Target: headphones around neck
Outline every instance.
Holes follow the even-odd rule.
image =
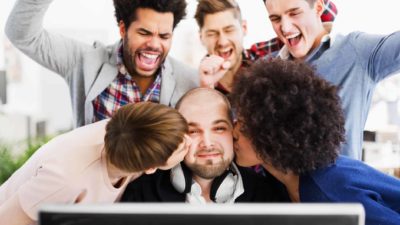
[[[228,169],[224,171],[221,175],[215,178],[212,183],[210,193],[210,198],[213,202],[220,203],[227,201],[231,197],[235,191],[237,180],[238,178],[236,169],[231,164]],[[170,176],[171,182],[174,187],[179,193],[186,194],[190,193],[193,181],[192,178],[192,171],[182,162],[170,170]]]

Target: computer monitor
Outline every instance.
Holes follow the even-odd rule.
[[[98,205],[48,205],[42,208],[39,213],[39,225],[152,225],[263,225],[364,225],[365,221],[365,216],[364,209],[361,204],[306,204],[302,203],[282,204],[218,204],[194,205],[182,203],[178,204],[164,203],[128,203],[126,204]]]

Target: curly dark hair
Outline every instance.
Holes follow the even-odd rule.
[[[113,0],[114,4],[115,11],[115,15],[117,22],[123,21],[127,29],[131,23],[136,20],[136,10],[139,8],[145,8],[152,9],[158,12],[163,13],[169,12],[173,13],[174,18],[173,27],[174,29],[178,23],[186,16],[186,10],[187,4],[185,0]]]
[[[341,144],[344,140],[344,117],[339,98],[337,94],[337,88],[318,76],[313,68],[301,62],[276,60],[260,60],[252,65],[245,73],[238,76],[233,89],[232,98],[233,104],[237,111],[238,118],[242,125],[241,131],[251,142],[258,156],[266,162],[271,164],[276,168],[283,171],[289,170],[298,175],[334,163],[339,153]]]

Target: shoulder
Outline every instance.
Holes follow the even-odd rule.
[[[168,76],[173,79],[176,83],[175,89],[175,93],[176,97],[180,98],[181,96],[189,90],[195,88],[199,86],[199,82],[198,71],[196,70],[192,67],[169,56],[168,56],[164,64],[163,76]],[[169,78],[166,79],[169,80]],[[176,101],[178,100],[177,98]]]
[[[197,70],[190,66],[170,56],[169,55],[166,59],[165,64],[166,69],[171,69],[174,76],[178,76],[189,77],[196,77],[197,79]]]
[[[382,183],[389,182],[394,179],[376,170],[360,161],[343,156],[339,156],[339,157],[335,164],[312,172],[307,175],[302,177],[301,184],[302,189],[306,192],[310,192],[311,189],[315,193],[308,193],[315,196],[316,189],[317,190],[324,194],[329,200],[334,201],[353,200],[358,198],[364,191],[373,193],[372,191],[379,193],[381,190]]]
[[[110,119],[105,119],[107,120],[103,120],[77,128],[71,131],[56,137],[48,143],[50,147],[54,148],[65,148],[62,146],[69,147],[73,147],[82,150],[83,148],[87,148],[91,146],[95,146],[104,144],[104,139],[106,127]],[[72,150],[68,150],[71,152]]]
[[[100,63],[100,64],[106,62],[116,66],[117,63],[117,49],[119,45],[119,40],[115,43],[110,45],[106,45],[103,43],[99,41],[95,41],[91,46],[91,50],[85,52],[84,57],[85,63],[90,64],[94,64],[96,65]]]
[[[318,180],[322,182],[331,183],[337,183],[338,185],[354,181],[368,175],[373,169],[372,168],[357,160],[355,160],[345,156],[339,156],[335,163],[327,167],[320,169],[316,170],[310,174],[313,178]]]

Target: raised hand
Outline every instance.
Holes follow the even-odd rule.
[[[206,56],[201,62],[199,67],[200,87],[203,87],[214,88],[216,83],[222,78],[231,66],[231,64],[229,61],[225,61],[222,57],[215,55],[209,55],[211,56]]]

